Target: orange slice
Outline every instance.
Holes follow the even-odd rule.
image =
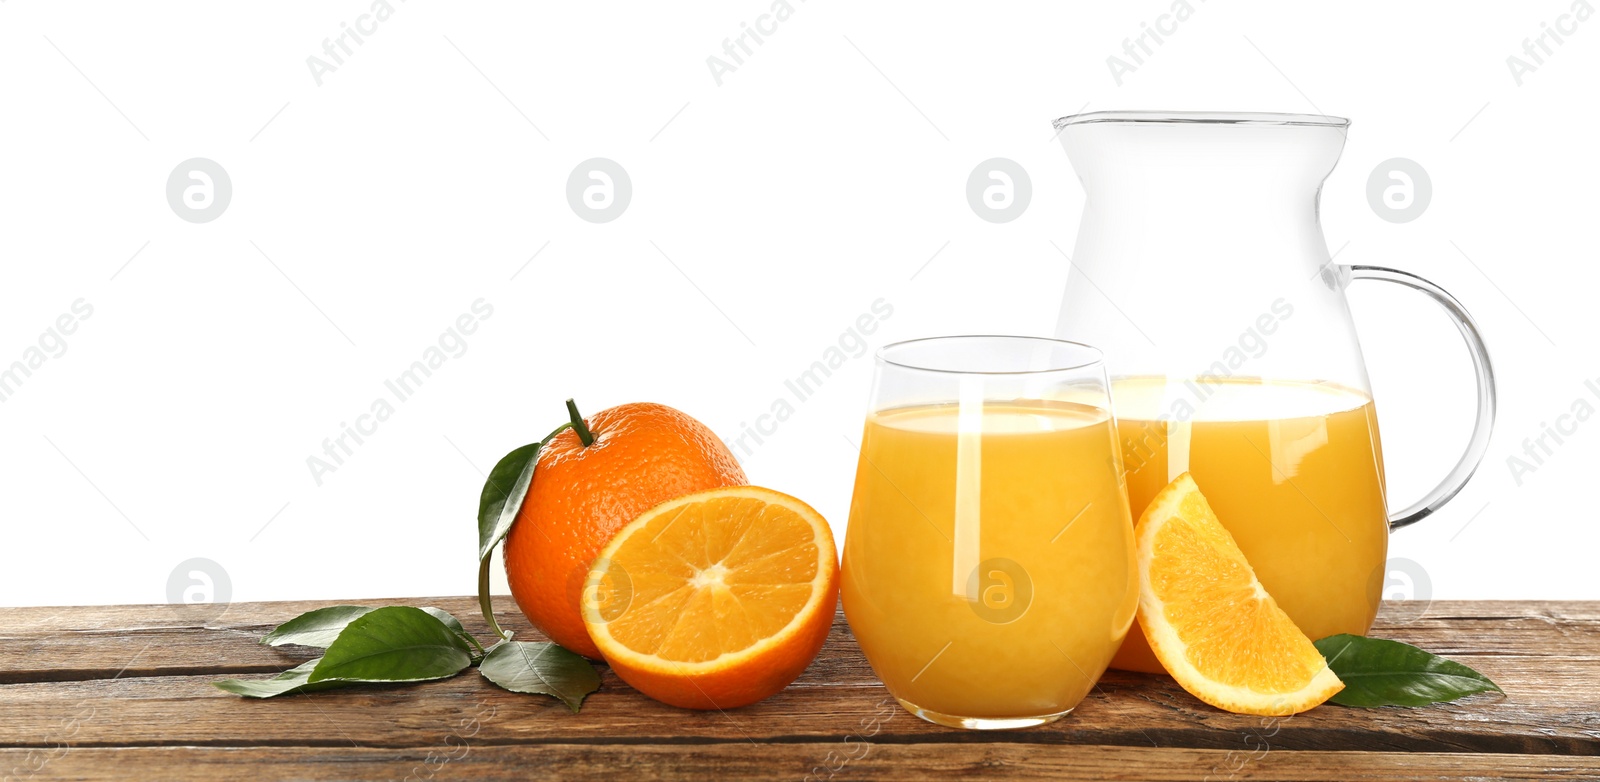
[[[1135,531],[1141,584],[1138,619],[1158,660],[1184,689],[1206,703],[1230,712],[1266,716],[1283,716],[1302,712],[1324,702],[1344,687],[1314,646],[1263,588],[1235,541],[1218,520],[1190,475],[1185,472],[1158,493],[1141,516]]]
[[[681,497],[651,508],[619,531],[592,562],[582,601],[583,623],[604,658],[624,681],[656,700],[689,709],[728,709],[759,701],[785,688],[812,662],[832,626],[838,596],[838,568],[835,547],[828,524],[816,511],[796,498],[758,486],[717,488]]]

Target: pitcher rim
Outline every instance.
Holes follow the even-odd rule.
[[[1345,128],[1350,124],[1347,118],[1327,115],[1265,112],[1211,112],[1119,110],[1090,112],[1064,116],[1054,120],[1053,125],[1058,132],[1069,126],[1094,123],[1142,123],[1280,126],[1307,126]]]

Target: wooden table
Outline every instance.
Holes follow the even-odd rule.
[[[338,601],[198,607],[156,606],[0,609],[0,779],[520,779],[551,776],[565,779],[900,778],[1413,779],[1600,778],[1600,602],[1450,602],[1386,604],[1375,632],[1466,662],[1495,679],[1507,692],[1429,708],[1361,710],[1330,706],[1278,720],[1226,714],[1200,703],[1165,678],[1109,672],[1073,715],[1052,725],[1021,731],[978,733],[938,728],[901,711],[869,669],[841,616],[817,662],[787,691],[754,706],[722,713],[681,711],[643,698],[609,672],[576,716],[552,699],[497,690],[471,670],[449,681],[246,701],[209,686],[218,677],[276,673],[314,656],[310,650],[258,646],[263,631],[306,610]],[[471,598],[429,598],[355,603],[435,605],[455,612],[481,639],[489,636]],[[505,597],[503,626],[535,636]]]

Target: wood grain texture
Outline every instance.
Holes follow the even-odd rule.
[[[1032,780],[1093,779],[1180,782],[1187,780],[1362,780],[1366,782],[1410,781],[1591,780],[1600,777],[1600,759],[1505,755],[1356,752],[1243,752],[1091,746],[1051,747],[987,744],[845,745],[839,742],[764,745],[734,744],[695,746],[556,744],[537,746],[477,745],[468,740],[446,746],[400,750],[361,748],[202,748],[188,747],[50,750],[0,750],[0,772],[19,778],[93,780],[159,779],[169,782],[210,782],[221,779],[347,780],[352,779],[517,781],[533,779],[587,780],[654,779],[693,782],[740,780],[852,780],[1009,779]]]
[[[264,776],[300,778],[403,778],[426,757],[471,750],[440,769],[424,764],[415,778],[505,778],[548,767],[578,779],[633,769],[647,776],[804,777],[810,767],[857,755],[834,778],[880,775],[1059,777],[1169,774],[1171,778],[1395,779],[1600,778],[1600,602],[1449,602],[1387,605],[1374,632],[1468,662],[1497,681],[1507,692],[1421,709],[1352,709],[1330,706],[1278,720],[1227,714],[1200,703],[1165,677],[1109,672],[1069,719],[1024,732],[974,733],[937,728],[900,710],[866,664],[841,616],[813,666],[791,688],[759,704],[726,712],[686,712],[650,701],[604,670],[602,688],[573,716],[552,699],[507,693],[470,671],[448,682],[369,688],[248,702],[209,686],[217,677],[277,673],[317,654],[315,650],[261,647],[260,634],[303,611],[341,601],[231,605],[224,611],[161,606],[0,609],[0,776],[50,758],[39,777],[155,776],[176,779],[223,776],[219,764],[260,763]],[[481,639],[490,636],[473,599],[456,597],[347,602],[438,606],[452,611]],[[502,623],[525,639],[536,638],[506,597]]]
[[[0,608],[0,683],[80,680],[118,676],[173,675],[201,672],[272,672],[302,662],[315,654],[259,646],[254,641],[276,625],[306,611],[335,604],[437,606],[453,612],[471,632],[486,640],[492,635],[479,614],[475,597],[437,597],[378,600],[312,601],[237,604],[195,613],[180,606],[150,605],[67,608]],[[1430,604],[1386,603],[1372,632],[1376,636],[1405,641],[1446,656],[1523,656],[1563,659],[1600,659],[1600,602],[1478,601],[1443,601]],[[841,614],[836,620],[829,647],[850,650],[850,655],[824,655],[818,663],[833,666],[828,681],[876,684],[877,679],[858,652]],[[516,610],[510,596],[496,597],[497,622],[523,639],[541,639]]]

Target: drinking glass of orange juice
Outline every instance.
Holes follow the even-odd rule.
[[[977,729],[1019,728],[1050,722],[1069,713],[1100,677],[1131,625],[1137,601],[1137,577],[1119,445],[1101,353],[1080,343],[1032,337],[962,336],[914,340],[886,346],[878,353],[871,405],[863,434],[843,559],[842,600],[848,621],[870,664],[903,707],[940,725]]]

